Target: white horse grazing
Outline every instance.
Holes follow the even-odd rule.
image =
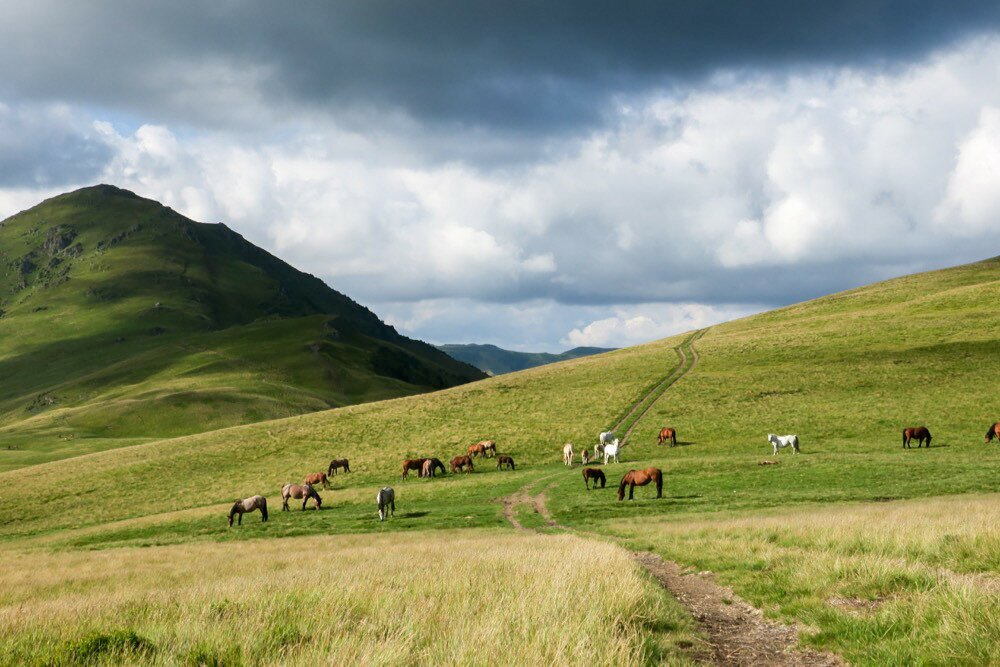
[[[573,465],[574,452],[572,443],[566,443],[563,449],[563,461],[568,467]]]
[[[599,440],[600,445],[607,445],[618,439],[613,431],[609,431],[600,433]]]
[[[378,493],[376,498],[378,506],[378,512],[380,521],[384,521],[387,511],[393,516],[395,508],[394,501],[394,490],[390,487],[383,487]]]
[[[607,465],[609,459],[613,459],[615,463],[619,463],[619,454],[622,447],[619,443],[619,440],[616,438],[608,444],[604,445],[604,464]]]
[[[799,440],[797,435],[792,435],[778,436],[774,434],[768,434],[767,438],[769,443],[771,443],[773,447],[773,455],[777,455],[779,449],[791,446],[793,454],[800,451],[799,446]]]

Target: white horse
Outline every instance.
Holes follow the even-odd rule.
[[[566,443],[563,449],[563,461],[565,465],[569,466],[573,465],[574,452],[572,443]]]
[[[777,455],[779,449],[791,446],[793,454],[800,451],[799,446],[799,440],[797,435],[792,435],[778,436],[774,434],[768,434],[767,438],[769,443],[771,443],[773,447],[773,455]]]
[[[387,511],[388,510],[393,517],[394,515],[395,506],[394,503],[394,490],[390,487],[383,487],[378,493],[376,498],[378,506],[378,512],[380,521],[384,521]]]
[[[619,463],[619,454],[622,448],[617,438],[616,438],[608,444],[604,445],[604,464],[607,465],[609,459],[613,459],[615,463]]]
[[[607,445],[613,443],[611,442],[617,441],[617,437],[613,431],[609,431],[600,433],[599,440],[600,445]]]

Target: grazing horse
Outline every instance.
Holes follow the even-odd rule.
[[[676,446],[677,442],[676,437],[676,429],[669,427],[665,427],[660,430],[658,438],[658,445],[663,445],[663,443],[669,440],[671,447]]]
[[[582,471],[583,476],[587,490],[590,490],[589,484],[590,480],[594,480],[595,490],[599,481],[601,489],[605,488],[606,478],[604,472],[596,468],[584,468]]]
[[[996,422],[991,425],[989,429],[985,435],[984,444],[991,442],[995,438],[1000,438],[1000,422]]]
[[[457,456],[452,459],[450,463],[452,472],[457,473],[460,469],[466,472],[473,472],[474,468],[472,458],[471,456],[466,455],[462,456]]]
[[[573,447],[572,443],[566,443],[563,449],[563,461],[565,465],[572,467],[573,463],[573,455],[574,457]]]
[[[506,465],[506,469],[511,470],[515,470],[515,465],[514,461],[512,457],[508,455],[499,455],[497,458],[497,469],[502,470]]]
[[[313,473],[306,476],[304,482],[306,484],[314,485],[321,484],[324,489],[330,489],[330,487],[327,474],[322,472],[316,472],[318,473]]]
[[[617,438],[612,441],[611,444],[604,445],[604,464],[607,465],[609,459],[613,459],[615,463],[619,463],[619,454],[622,448]]]
[[[918,449],[922,446],[925,441],[928,448],[931,446],[931,441],[932,437],[930,431],[924,426],[918,427],[909,427],[904,429],[902,433],[903,447],[910,448],[911,440],[916,439],[918,442]]]
[[[316,509],[320,511],[322,502],[321,498],[312,485],[306,484],[302,486],[290,483],[283,485],[281,494],[283,502],[282,511],[289,511],[288,502],[290,498],[299,499],[303,499],[302,508],[303,512],[310,498],[314,499]]]
[[[635,470],[631,470],[623,477],[618,490],[618,500],[623,501],[625,493],[625,487],[629,486],[629,500],[633,500],[633,494],[635,486],[645,486],[651,482],[655,482],[657,491],[655,498],[662,498],[662,472],[660,469],[651,467],[640,471]]]
[[[496,456],[497,452],[496,449],[496,445],[495,441],[491,440],[485,440],[480,442],[477,444],[482,446],[482,452],[481,452],[483,456]]]
[[[424,462],[428,459],[424,458],[419,458],[415,459],[407,459],[402,462],[402,479],[407,479],[410,470],[416,470],[418,475],[420,477]]]
[[[473,457],[478,456],[485,457],[485,445],[481,442],[475,444],[469,445],[467,451],[467,455]]]
[[[395,505],[394,504],[394,490],[390,487],[383,487],[378,493],[376,498],[378,507],[378,512],[380,521],[384,521],[387,511],[392,516],[394,516]]]
[[[349,463],[348,459],[343,459],[339,460],[335,459],[330,462],[327,473],[329,475],[337,474],[336,473],[339,468],[343,468],[345,472],[351,472],[349,467]]]
[[[421,477],[435,477],[435,472],[438,468],[443,475],[446,472],[445,467],[441,460],[436,458],[429,458],[424,461],[421,471]]]
[[[590,459],[589,456],[588,450],[584,449],[581,453],[581,457],[582,465],[584,466],[588,465]]]
[[[617,440],[617,437],[613,431],[609,431],[600,433],[599,438],[599,443],[602,445],[607,445]]]
[[[777,455],[779,449],[791,446],[793,454],[800,451],[799,444],[799,440],[797,435],[792,435],[778,436],[774,434],[768,434],[767,439],[769,443],[773,445],[773,455]]]
[[[594,449],[594,461],[603,457],[605,448],[603,444],[597,444]]]
[[[256,495],[242,500],[236,500],[233,505],[229,513],[228,520],[230,528],[233,524],[233,517],[238,514],[238,525],[242,524],[242,517],[244,513],[255,511],[259,509],[262,515],[262,522],[268,521],[268,515],[266,498],[260,495]]]

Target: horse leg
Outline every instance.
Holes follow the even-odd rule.
[[[240,512],[238,514],[238,526],[241,526],[242,518],[243,514],[244,513]]]
[[[634,492],[635,484],[634,482],[630,483],[629,492],[629,499],[630,501],[634,500],[633,496]]]

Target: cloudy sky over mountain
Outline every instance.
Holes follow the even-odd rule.
[[[408,334],[436,342],[488,342],[519,349],[556,349],[576,345],[622,346],[896,275],[1000,255],[1000,5],[994,2],[788,1],[574,2],[266,2],[58,2],[0,3],[0,218],[57,192],[106,181],[162,201],[196,220],[226,223],[256,243],[361,301]]]

